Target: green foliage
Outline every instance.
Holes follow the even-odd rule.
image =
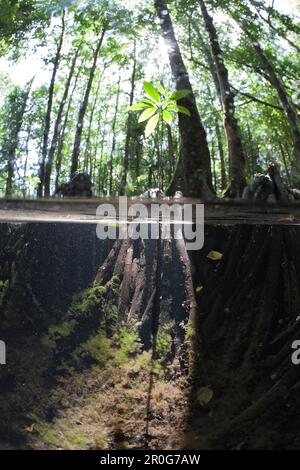
[[[57,347],[57,343],[63,339],[71,335],[75,329],[78,323],[75,319],[72,320],[63,322],[62,324],[58,325],[54,325],[50,326],[48,330],[48,334],[43,337],[42,339],[42,343],[47,347],[55,351]]]
[[[116,305],[105,304],[103,307],[103,309],[105,320],[106,327],[110,330],[117,324],[118,318],[118,306]]]
[[[45,9],[41,2],[37,0],[24,0],[20,1],[10,0],[1,0],[0,7],[0,55],[6,53],[11,45],[15,45],[20,46],[19,42],[25,39],[27,34],[35,30],[38,34],[42,34],[42,29],[41,28],[46,26],[50,18],[50,12]]]
[[[85,292],[82,301],[78,304],[78,308],[79,312],[84,314],[88,313],[93,309],[102,305],[103,299],[103,297],[105,293],[105,287],[102,286],[97,284],[95,284]]]
[[[90,444],[90,437],[88,433],[83,430],[73,431],[67,428],[67,429],[60,430],[59,432],[54,430],[52,426],[48,423],[39,422],[33,424],[33,433],[36,433],[46,446],[54,449],[61,448],[63,442],[65,449],[87,449]]]
[[[190,344],[195,338],[195,333],[196,335],[195,328],[191,323],[190,321],[185,321],[187,322],[182,322],[180,325],[183,329],[185,333],[185,341]],[[202,289],[202,285],[201,288],[200,293]]]
[[[192,92],[189,90],[181,90],[176,92],[172,92],[168,89],[164,89],[160,84],[155,88],[153,84],[148,82],[144,82],[144,90],[147,97],[141,100],[134,105],[130,106],[128,111],[135,111],[144,110],[140,116],[138,122],[141,123],[148,121],[145,129],[145,134],[146,138],[153,134],[160,120],[162,120],[171,126],[173,120],[173,116],[177,113],[181,113],[191,117],[190,111],[185,106],[179,105],[176,102],[188,96]]]
[[[166,370],[167,365],[170,360],[171,356],[173,340],[171,334],[172,326],[168,324],[169,325],[164,325],[162,329],[158,333],[156,339],[156,347],[155,351],[154,364],[153,368],[155,373],[159,376],[163,376]]]
[[[106,336],[101,328],[97,333],[89,338],[86,342],[82,343],[73,353],[72,358],[76,366],[80,366],[85,359],[92,359],[101,365],[104,366],[112,354],[111,345],[111,340],[108,338]]]
[[[113,293],[118,294],[121,282],[119,276],[115,275],[111,277],[110,284],[110,288],[112,289]]]
[[[104,28],[105,36],[98,60],[83,127],[79,163],[79,171],[87,171],[93,179],[95,196],[118,195],[124,169],[124,153],[128,154],[126,191],[128,195],[138,195],[148,187],[168,187],[173,177],[180,153],[180,141],[176,114],[190,115],[188,108],[189,90],[171,91],[174,86],[168,60],[168,52],[159,39],[159,25],[155,18],[154,2],[107,0],[50,0],[3,0],[0,5],[0,54],[5,54],[3,71],[0,76],[0,193],[4,195],[7,181],[8,155],[12,156],[14,172],[12,188],[14,196],[35,197],[38,179],[37,174],[42,145],[50,82],[61,26],[62,11],[65,10],[65,34],[55,82],[50,131],[51,138],[74,55],[78,55],[67,98],[63,105],[62,121],[59,126],[59,135],[55,150],[51,179],[51,192],[59,184],[69,179],[70,163],[79,110],[85,93],[93,58],[94,48]],[[289,100],[299,111],[299,34],[300,30],[299,19],[281,11],[263,0],[205,0],[214,20],[235,96],[236,116],[239,121],[247,157],[247,180],[251,180],[256,172],[264,172],[269,159],[275,160],[281,164],[283,176],[292,185],[299,186],[299,173],[293,152],[290,126],[274,87],[267,80],[254,47],[254,41],[261,46],[280,78]],[[207,48],[209,44],[197,0],[168,3],[180,49],[192,83],[199,113],[207,133],[215,186],[218,194],[222,196],[221,173],[222,167],[221,156],[222,150],[224,155],[224,168],[228,177],[228,157],[223,115],[207,59],[203,52],[197,28]],[[23,79],[16,63],[17,59],[26,60],[26,72],[31,70],[31,64],[37,63],[43,75],[39,71],[33,82],[25,112],[21,113],[26,86],[17,84]],[[241,28],[246,25],[255,41],[250,40]],[[88,310],[97,299],[92,299],[84,307]],[[120,82],[120,97],[116,108],[119,78]],[[134,101],[129,110],[138,112],[127,113],[128,105]],[[109,192],[111,162],[112,163],[111,188]],[[16,133],[17,123],[21,124],[20,132]]]
[[[125,364],[134,357],[138,355],[141,350],[141,345],[139,337],[138,332],[134,330],[129,330],[123,326],[113,337],[113,342],[116,349],[114,358],[117,364],[120,365]]]
[[[35,426],[35,432],[37,432],[40,436],[45,444],[48,445],[55,447],[59,447],[59,443],[61,438],[58,433],[56,433],[48,429],[47,427],[38,424],[36,425]]]

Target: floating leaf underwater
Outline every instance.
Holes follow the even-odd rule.
[[[213,250],[208,253],[207,258],[210,259],[214,261],[218,261],[222,259],[223,258],[223,254],[217,251],[213,251]]]

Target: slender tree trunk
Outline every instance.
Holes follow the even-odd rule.
[[[244,24],[238,21],[243,30],[250,40],[260,60],[262,66],[266,74],[266,76],[270,84],[275,88],[289,123],[294,147],[294,153],[296,164],[300,170],[300,119],[292,102],[287,94],[284,86],[281,80],[278,76],[273,65],[260,45]]]
[[[31,80],[27,87],[26,92],[22,91],[22,95],[20,97],[20,105],[16,111],[16,115],[12,117],[11,128],[9,133],[9,137],[7,159],[7,173],[6,186],[5,197],[12,197],[13,183],[15,173],[16,153],[18,148],[19,142],[19,134],[22,127],[23,119],[27,104],[33,80]]]
[[[58,187],[61,170],[64,142],[67,126],[70,112],[72,105],[74,94],[76,90],[78,81],[81,72],[81,68],[80,66],[76,75],[74,83],[69,99],[68,104],[64,118],[62,128],[58,139],[56,159],[56,170],[55,187],[55,191]]]
[[[202,34],[201,33],[197,23],[194,21],[190,20],[191,25],[192,24],[197,36],[198,41],[201,49],[205,56],[206,60],[208,64],[208,67],[212,77],[221,106],[222,106],[221,92],[219,80],[217,72],[216,67],[211,51],[207,45],[206,44]]]
[[[100,195],[100,188],[99,177],[101,170],[101,165],[102,153],[100,153],[100,157],[101,158],[97,159],[97,155],[99,146],[100,135],[102,136],[102,140],[101,147],[103,147],[103,143],[105,135],[104,131],[101,134],[101,125],[102,113],[100,112],[98,116],[97,123],[97,127],[95,143],[93,154],[93,161],[94,161],[92,181],[96,180],[96,169],[98,164],[98,181],[97,188],[99,197]]]
[[[26,195],[26,182],[28,165],[29,155],[29,143],[31,138],[32,124],[30,123],[27,129],[27,134],[25,148],[25,160],[24,164],[23,183],[23,192],[24,198]]]
[[[216,113],[215,124],[215,128],[217,139],[217,143],[219,155],[221,166],[221,188],[223,192],[227,187],[227,177],[226,173],[225,156],[224,152],[223,145],[221,130],[219,125],[219,121],[218,114],[220,113]],[[212,108],[214,107],[214,98],[211,92],[209,85],[207,86]],[[221,95],[221,94],[217,96],[219,97],[221,106],[222,106]],[[216,74],[216,79],[219,84],[217,75]],[[216,177],[214,181],[217,181]],[[211,58],[213,62],[212,55],[211,57]],[[219,90],[220,92],[220,88],[219,86]],[[218,91],[217,89],[217,93],[218,95]],[[211,56],[210,52],[209,53]]]
[[[93,62],[92,66],[90,70],[89,77],[82,104],[81,105],[79,110],[76,130],[73,149],[71,164],[70,175],[73,176],[77,172],[79,164],[79,160],[81,144],[83,128],[84,120],[87,109],[92,86],[97,64],[97,62],[100,51],[104,38],[105,33],[105,29],[102,30],[95,52],[94,50]]]
[[[105,126],[101,134],[101,141],[100,154],[98,172],[98,181],[99,195],[101,195],[101,190],[102,192],[103,193],[108,191],[104,191],[104,187],[105,181],[103,167],[102,163],[103,161],[104,151],[106,132]],[[106,107],[105,109],[104,120],[104,124],[107,121],[108,107]],[[101,125],[100,123],[101,119],[101,115],[99,115],[98,124],[98,133],[100,136],[100,129]],[[99,145],[99,141],[98,140],[95,149],[95,159],[97,154]]]
[[[290,185],[292,184],[291,179],[290,171],[289,170],[286,156],[286,152],[283,146],[280,136],[276,131],[275,133],[276,137],[280,150],[282,158],[284,165],[289,186]]]
[[[224,62],[224,56],[219,43],[218,34],[214,25],[212,17],[209,14],[204,0],[198,0],[206,28],[209,35],[211,47],[211,52],[213,57],[220,89],[222,105],[225,119],[224,124],[226,132],[228,145],[229,173],[230,181],[230,185],[228,194],[233,197],[241,197],[245,186],[246,186],[245,173],[246,159],[242,141],[240,126],[235,116],[235,107],[234,98],[229,81],[228,72]]]
[[[217,182],[216,165],[216,161],[215,154],[214,143],[212,140],[211,147],[211,153],[212,165],[213,179],[213,183],[216,190],[217,192]]]
[[[84,160],[83,167],[84,171],[88,173],[89,171],[90,150],[91,144],[91,139],[92,129],[94,114],[98,100],[101,82],[101,78],[98,83],[94,101],[91,112],[90,112],[88,128],[87,136],[85,145],[84,154]]]
[[[174,173],[175,163],[175,154],[173,141],[172,132],[171,126],[167,126],[168,147],[169,165],[169,181],[171,181]]]
[[[180,100],[179,104],[186,106],[191,113],[191,117],[179,113],[179,127],[181,143],[181,156],[179,160],[173,180],[167,192],[171,194],[179,189],[183,192],[185,196],[210,196],[213,192],[212,180],[209,149],[205,130],[201,121],[187,70],[183,60],[173,27],[166,0],[156,0],[155,5],[158,16],[160,20],[162,34],[168,50],[170,65],[177,90],[186,89],[191,90],[190,96]]]
[[[91,137],[93,120],[96,108],[98,101],[101,83],[104,73],[106,69],[105,65],[104,68],[99,79],[98,88],[97,86],[96,94],[92,109],[90,114],[88,132],[84,154],[84,170],[88,172],[88,167],[89,155],[91,152]],[[90,160],[91,159],[91,155],[90,156]]]
[[[250,175],[254,175],[256,166],[257,156],[255,152],[254,144],[250,127],[249,123],[247,121],[248,146],[248,157],[247,162],[248,166],[247,170]]]
[[[64,38],[65,28],[65,10],[62,16],[62,28],[60,37],[56,53],[54,60],[54,64],[49,89],[48,96],[48,100],[44,127],[43,142],[42,146],[40,166],[39,171],[39,178],[40,180],[37,191],[37,196],[42,198],[43,194],[43,190],[45,179],[45,165],[47,157],[48,151],[48,145],[49,137],[51,122],[51,116],[54,94],[54,89],[56,78],[57,73],[60,61],[61,52]]]
[[[113,159],[115,151],[116,145],[116,126],[119,107],[120,87],[121,78],[119,75],[119,78],[117,88],[117,93],[116,100],[115,109],[112,127],[112,146],[110,155],[109,168],[109,188],[108,195],[110,196],[112,195],[113,173]]]
[[[148,188],[154,187],[153,186],[153,154],[150,154],[150,160],[148,164]]]
[[[217,118],[216,121],[215,127],[217,139],[219,155],[220,159],[221,167],[221,190],[225,190],[227,186],[227,179],[225,161],[224,151],[223,146],[221,132],[218,120]]]
[[[137,181],[140,175],[140,169],[143,152],[143,145],[140,134],[139,136],[138,134],[136,138],[135,154],[136,158],[135,173],[136,181]]]
[[[49,152],[47,160],[45,166],[44,189],[45,196],[48,197],[50,196],[50,185],[52,168],[54,156],[61,126],[63,114],[63,112],[68,95],[76,64],[80,48],[80,45],[77,49],[72,62],[68,77],[66,82],[64,91],[62,99],[60,103],[56,119],[55,121],[53,135]]]
[[[125,147],[123,167],[123,171],[120,184],[119,191],[120,195],[125,195],[126,190],[129,162],[130,147],[132,134],[132,127],[133,117],[132,113],[128,113],[127,124]],[[135,86],[136,78],[137,67],[136,48],[136,40],[134,40],[133,59],[133,67],[131,79],[131,89],[130,93],[129,106],[132,106],[134,99]]]
[[[15,171],[14,173],[15,165],[15,160],[17,145],[13,145],[10,150],[8,157],[7,171],[6,188],[5,197],[7,197],[7,198],[12,196],[12,189],[14,177]]]
[[[163,182],[164,177],[163,166],[163,141],[164,137],[163,132],[164,127],[163,126],[163,120],[161,119],[159,123],[158,128],[160,132],[157,136],[156,144],[157,154],[157,166],[158,170],[157,174],[158,186],[160,193],[164,191]]]

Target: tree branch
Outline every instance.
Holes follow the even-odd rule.
[[[279,110],[283,112],[283,108],[281,106],[270,103],[254,96],[246,92],[243,92],[232,86],[232,88],[236,93],[238,95],[244,96],[250,99],[250,101],[253,101],[266,106]],[[249,102],[244,102],[243,105],[247,104]]]

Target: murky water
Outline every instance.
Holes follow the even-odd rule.
[[[264,226],[206,227],[204,249],[190,253],[191,266],[184,259],[183,246],[167,240],[124,241],[98,240],[94,224],[32,224],[0,224],[0,288],[1,322],[0,327],[1,353],[0,438],[2,448],[65,449],[151,449],[259,448],[298,447],[296,409],[298,405],[297,386],[298,380],[297,349],[291,350],[298,337],[300,304],[300,253],[298,249],[299,231],[297,227]],[[190,291],[191,276],[193,276],[194,300]]]

